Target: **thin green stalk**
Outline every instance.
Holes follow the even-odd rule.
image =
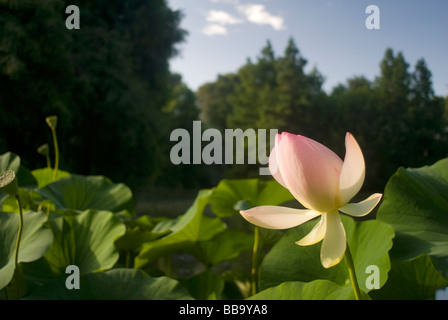
[[[347,242],[346,250],[345,254],[348,266],[349,274],[352,285],[356,300],[362,300],[361,294],[358,283],[353,260],[349,247]]]
[[[52,133],[54,145],[55,157],[55,163],[53,177],[53,181],[56,180],[57,170],[58,172],[59,160],[59,151],[57,139],[56,130],[55,128],[52,128]]]
[[[51,168],[51,164],[50,157],[47,155],[46,158],[47,166],[50,170]]]
[[[20,197],[18,194],[14,196],[16,200],[17,204],[19,208],[19,226],[17,240],[15,250],[15,267],[17,270],[18,264],[18,257],[20,245],[21,237],[22,237],[23,223],[23,216],[22,207],[20,199]]]
[[[252,295],[255,295],[258,291],[258,260],[260,241],[260,231],[259,227],[255,226],[254,231],[254,242],[252,256],[251,280],[251,289]]]

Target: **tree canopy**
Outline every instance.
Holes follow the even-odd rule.
[[[45,125],[45,117],[52,115],[58,116],[57,131],[60,143],[61,156],[60,167],[81,174],[102,174],[135,188],[148,185],[167,186],[211,186],[224,177],[258,176],[258,165],[212,167],[203,165],[177,166],[170,162],[170,133],[177,128],[184,128],[191,134],[193,120],[203,120],[202,128],[231,129],[278,129],[308,136],[330,147],[344,157],[343,137],[348,130],[355,135],[364,152],[368,169],[366,183],[370,188],[381,188],[392,173],[400,166],[423,166],[448,155],[448,99],[436,96],[433,89],[431,72],[423,58],[411,69],[403,54],[388,48],[379,64],[379,74],[374,80],[358,75],[337,86],[329,94],[322,89],[325,78],[317,68],[310,67],[292,37],[281,55],[277,55],[269,39],[254,60],[250,59],[235,72],[219,75],[216,81],[204,84],[194,93],[183,82],[181,76],[170,72],[168,60],[177,54],[176,45],[186,39],[186,32],[180,28],[181,12],[170,9],[165,0],[99,1],[76,0],[70,2],[62,0],[35,1],[29,0],[0,1],[0,153],[11,151],[21,155],[25,166],[36,167],[36,163],[45,166],[46,160],[35,151],[45,143],[51,143],[51,133]],[[81,29],[67,30],[65,8],[70,4],[80,7]]]
[[[382,188],[392,173],[400,166],[420,166],[432,163],[447,155],[448,146],[446,113],[443,98],[435,96],[432,86],[431,73],[423,57],[416,64],[414,70],[409,70],[409,64],[401,52],[395,53],[391,48],[387,49],[380,63],[380,72],[376,79],[370,80],[363,76],[355,76],[334,88],[332,92],[327,94],[322,88],[324,77],[316,68],[306,71],[307,60],[302,56],[293,39],[290,40],[282,56],[276,56],[270,42],[262,49],[255,63],[250,60],[234,73],[219,75],[216,81],[204,84],[197,92],[198,101],[202,109],[202,117],[210,126],[221,129],[226,128],[254,128],[277,129],[311,137],[335,150],[343,159],[345,150],[343,142],[346,131],[355,135],[363,150],[368,168],[366,183],[368,188]],[[240,175],[241,171],[236,171],[236,175]]]
[[[170,73],[168,60],[177,53],[176,45],[185,39],[186,32],[179,27],[182,16],[180,12],[171,10],[164,0],[136,0],[128,1],[110,0],[94,1],[78,0],[69,2],[62,0],[34,1],[13,0],[0,3],[0,152],[11,151],[21,155],[26,164],[45,163],[36,151],[39,146],[51,141],[51,136],[45,125],[45,116],[58,115],[58,131],[61,153],[61,167],[83,174],[104,174],[118,181],[123,181],[133,186],[156,181],[166,165],[157,155],[165,148],[163,141],[172,129],[173,117],[184,121],[197,119],[193,93],[183,86],[179,77]],[[78,6],[80,10],[81,29],[77,30],[67,30],[65,9],[69,4]],[[182,105],[166,107],[181,95],[187,96]],[[173,112],[186,107],[188,114]]]

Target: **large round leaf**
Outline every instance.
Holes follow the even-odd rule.
[[[274,180],[268,181],[262,181],[258,179],[252,179],[230,180],[225,179],[221,181],[213,191],[213,193],[210,199],[211,208],[216,215],[220,217],[227,217],[237,215],[239,211],[236,207],[236,203],[243,201],[250,207],[265,205],[278,205],[288,201],[294,200],[294,198],[289,191]]]
[[[332,281],[341,286],[350,285],[347,265],[345,257],[337,266],[327,269],[322,266],[320,259],[321,242],[311,246],[302,247],[294,243],[310,232],[316,222],[310,221],[298,227],[289,230],[274,246],[264,259],[260,268],[260,288],[266,288],[275,286],[287,281],[295,281],[308,282],[318,279],[324,279]],[[368,266],[373,265],[378,266],[380,273],[380,288],[387,280],[387,275],[390,269],[390,262],[388,252],[391,248],[394,235],[393,228],[382,222],[375,220],[356,222],[350,217],[342,215],[342,219],[347,236],[347,240],[354,260],[356,273],[360,287],[365,292],[372,290],[366,287],[366,281],[370,274],[366,272]]]
[[[448,280],[448,158],[431,165],[416,169],[405,169],[401,168],[394,174],[386,185],[383,202],[378,210],[377,218],[393,226],[396,232],[396,237],[391,255],[395,258],[403,260],[413,259],[423,253],[427,254],[434,259],[436,268]]]
[[[3,153],[0,157],[0,172],[5,172],[3,171],[12,170],[16,172],[14,173],[17,173],[20,167],[20,163],[21,161],[19,156],[11,152]]]
[[[60,179],[65,178],[70,176],[70,173],[66,171],[58,169],[56,173],[56,176],[54,176],[54,169],[50,168],[46,167],[48,168],[44,168],[36,169],[31,172],[34,177],[37,181],[38,185],[38,188],[42,188],[51,183]]]
[[[223,278],[207,270],[190,278],[186,280],[180,280],[182,285],[186,287],[194,298],[200,300],[222,300],[222,292],[224,288],[225,283]]]
[[[23,229],[18,258],[18,262],[30,262],[38,259],[43,256],[50,246],[53,240],[53,236],[50,230],[43,226],[46,220],[46,216],[41,212],[35,212],[29,211],[23,213]],[[6,286],[12,278],[14,274],[15,264],[15,249],[19,224],[19,215],[14,213],[0,212],[0,289]]]
[[[36,279],[45,280],[65,273],[66,266],[75,265],[79,267],[81,275],[94,271],[99,271],[112,268],[119,258],[118,252],[114,245],[114,241],[125,233],[125,226],[113,213],[105,211],[98,211],[88,210],[76,216],[66,216],[50,220],[49,225],[54,235],[54,240],[50,248],[40,260],[24,266],[26,274]]]
[[[70,209],[80,211],[91,209],[102,210],[114,212],[119,212],[123,210],[127,210],[131,213],[135,212],[132,194],[131,190],[125,185],[121,183],[115,184],[105,177],[101,176],[92,176],[72,175],[68,177],[63,178],[49,184],[38,191],[43,197],[52,201],[58,209]]]
[[[392,267],[386,284],[379,290],[372,291],[371,295],[373,299],[403,300],[420,300],[435,299],[437,289],[448,286],[448,282],[435,268],[429,256],[424,254],[416,258],[408,261],[402,261],[396,260],[392,262]]]
[[[235,259],[243,252],[253,248],[254,237],[245,232],[232,229],[227,229],[218,234],[210,240],[198,242],[196,245],[188,249],[188,251],[206,266],[214,266],[224,261]]]
[[[185,300],[192,299],[187,290],[180,285],[178,281],[166,277],[152,278],[140,270],[132,269],[114,269],[104,272],[86,274],[80,278],[80,288],[76,289],[68,290],[65,285],[65,278],[56,279],[35,290],[27,299],[81,300],[173,300],[180,299]]]
[[[308,283],[300,282],[285,282],[277,286],[264,290],[247,299],[249,300],[352,300],[355,298],[352,287],[342,287],[328,280],[316,280]]]
[[[204,241],[208,240],[225,229],[225,224],[217,218],[212,219],[204,216],[204,209],[208,202],[211,192],[210,190],[201,190],[193,204],[179,219],[174,225],[170,226],[171,233],[159,239],[143,244],[142,249],[139,254],[135,259],[135,268],[141,268],[155,259],[161,256],[169,254],[187,248],[200,241]]]

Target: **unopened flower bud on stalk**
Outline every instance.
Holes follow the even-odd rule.
[[[38,153],[46,157],[49,156],[49,145],[47,144],[43,144],[45,145],[40,146],[37,150]]]
[[[46,121],[49,127],[53,130],[55,130],[57,123],[57,116],[55,115],[51,116],[46,117]]]
[[[9,170],[0,174],[0,191],[13,196],[18,195],[18,183],[16,175],[14,171],[13,170]]]

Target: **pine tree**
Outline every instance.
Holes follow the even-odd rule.
[[[312,108],[310,99],[310,88],[307,77],[304,72],[304,68],[307,62],[301,55],[292,37],[288,43],[283,56],[277,60],[278,103],[277,112],[284,116],[285,128],[294,132],[298,132],[312,136]]]
[[[410,107],[408,113],[408,124],[413,135],[415,137],[410,148],[412,147],[416,165],[424,165],[430,161],[434,161],[446,155],[442,150],[442,146],[441,141],[444,134],[443,129],[443,121],[444,107],[443,98],[435,97],[432,85],[432,74],[423,58],[417,61],[414,71],[411,76],[410,90],[411,94],[410,101]]]

